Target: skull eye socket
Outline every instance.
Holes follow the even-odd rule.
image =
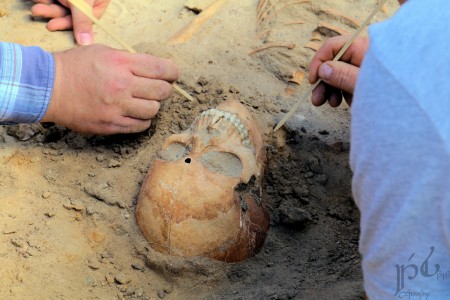
[[[188,147],[184,144],[177,142],[175,142],[170,144],[167,148],[159,152],[158,155],[160,159],[170,161],[174,161],[178,160],[182,158],[187,154],[189,153],[189,151]]]
[[[240,177],[243,169],[242,161],[235,155],[231,153],[223,152],[208,152],[203,154],[200,158],[200,160],[204,166],[208,168],[210,171],[221,174],[227,176],[236,177]]]

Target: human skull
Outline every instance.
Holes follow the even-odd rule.
[[[188,257],[195,256],[204,256],[227,262],[241,261],[258,253],[264,242],[269,226],[269,215],[261,200],[261,183],[263,170],[265,163],[265,151],[261,134],[254,120],[242,104],[233,100],[227,100],[214,109],[210,109],[197,116],[190,128],[179,134],[171,135],[164,143],[158,159],[154,160],[143,184],[138,200],[136,212],[137,222],[143,234],[153,249],[166,254]]]

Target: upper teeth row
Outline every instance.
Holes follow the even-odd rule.
[[[212,121],[212,125],[218,122],[220,118],[222,118],[227,121],[231,123],[234,127],[235,126],[239,133],[243,141],[243,145],[247,147],[250,146],[250,142],[248,138],[248,131],[237,115],[229,112],[223,111],[216,109],[213,108],[205,111],[201,113],[200,117],[212,116],[213,117]]]

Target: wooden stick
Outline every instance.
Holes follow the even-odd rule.
[[[296,47],[296,45],[295,44],[277,43],[268,43],[260,47],[256,48],[249,53],[250,56],[253,55],[258,52],[269,48],[276,47],[284,47],[290,49],[292,49]]]
[[[112,32],[108,30],[106,26],[102,24],[103,23],[92,14],[92,9],[85,1],[81,0],[67,0],[89,18],[92,22],[98,26],[106,33],[125,49],[131,53],[138,53],[122,39],[116,35]],[[175,83],[173,83],[174,89],[182,95],[191,101],[194,101],[194,98],[191,96],[179,86]]]
[[[370,22],[375,15],[383,6],[388,0],[381,0],[377,6],[367,18],[363,23],[354,33],[351,37],[341,49],[332,61],[336,61],[340,59],[347,49],[348,49],[355,39]],[[322,81],[319,79],[316,83],[311,86],[307,91],[294,105],[291,109],[282,119],[276,126],[274,129],[274,131],[278,130],[295,112],[299,107],[302,102],[306,100],[306,99],[318,85]]]
[[[186,42],[191,39],[194,34],[198,31],[200,27],[214,15],[222,6],[227,0],[217,0],[203,11],[196,17],[185,27],[171,38],[169,39],[168,44],[181,44]]]

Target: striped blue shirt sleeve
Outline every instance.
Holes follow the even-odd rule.
[[[43,117],[48,107],[51,97],[53,88],[55,73],[55,63],[52,54],[38,47],[27,47],[12,43],[0,42],[0,124],[21,123],[32,123],[39,122]]]

